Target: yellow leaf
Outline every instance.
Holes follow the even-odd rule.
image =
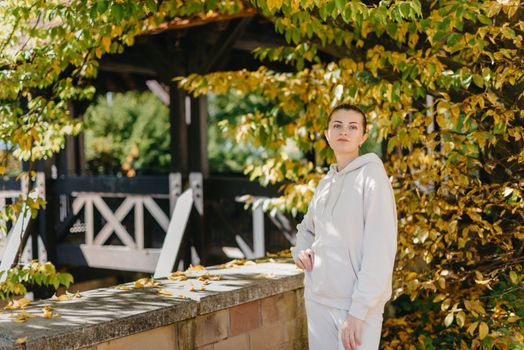
[[[470,333],[468,334],[473,335],[478,324],[478,321],[471,323],[468,327],[467,329],[467,333]]]
[[[21,298],[19,299],[10,301],[9,304],[3,309],[10,310],[19,309],[24,307],[28,305],[30,302],[31,301],[26,298]]]
[[[5,174],[6,168],[7,167],[1,166],[0,167],[0,175],[1,175]]]
[[[454,315],[453,313],[449,313],[446,317],[444,321],[445,326],[448,327],[450,326],[454,319]]]
[[[177,281],[182,281],[187,280],[187,277],[183,272],[179,271],[175,271],[177,272],[170,273],[167,278],[170,280]]]
[[[466,316],[464,312],[463,311],[459,311],[456,316],[456,320],[458,325],[461,327],[463,327],[465,323],[465,320]]]
[[[184,272],[189,273],[191,273],[197,271],[204,271],[206,270],[204,266],[200,265],[198,265],[194,266],[190,264],[189,268]]]
[[[42,308],[43,314],[43,318],[48,319],[52,318],[53,316],[52,307],[48,305],[46,305]]]
[[[109,36],[105,36],[103,37],[102,38],[102,45],[106,53],[110,51],[111,39]]]
[[[507,320],[510,323],[512,323],[521,319],[522,318],[518,316],[513,313],[510,313],[510,315]]]
[[[489,333],[489,329],[488,325],[484,322],[481,322],[479,326],[479,337],[481,340],[485,338],[488,334]]]
[[[446,297],[446,295],[444,294],[440,294],[436,296],[433,300],[434,304],[435,303],[439,302],[445,299]]]
[[[202,275],[198,277],[197,276],[197,280],[202,281],[209,283],[209,281],[216,281],[221,279],[221,276],[219,275],[214,275],[204,274],[206,275]]]
[[[169,290],[165,289],[160,289],[158,293],[161,295],[168,296],[173,296],[173,292]]]
[[[17,338],[15,341],[15,343],[20,344],[25,344],[27,341],[27,337],[23,337],[21,338]]]
[[[451,299],[450,298],[446,298],[448,299],[445,299],[441,305],[441,309],[442,311],[446,311],[449,307],[451,303]]]
[[[10,315],[9,317],[13,318],[13,320],[11,321],[22,323],[27,321],[27,319],[32,318],[37,316],[30,314],[26,311],[24,309],[23,311],[17,314]]]
[[[518,284],[519,280],[517,273],[514,271],[510,271],[509,275],[512,283],[514,284]]]

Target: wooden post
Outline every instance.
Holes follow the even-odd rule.
[[[201,187],[198,192],[202,193],[202,197],[197,200],[201,203],[198,208],[194,206],[195,210],[192,210],[190,220],[190,245],[195,249],[189,254],[192,254],[194,263],[199,262],[205,264],[207,255],[205,231],[205,222],[203,190],[203,180],[209,177],[209,169],[207,155],[207,99],[203,96],[196,98],[191,98],[190,103],[190,113],[191,119],[188,128],[189,169],[192,179],[203,179],[197,184],[190,179],[191,185],[194,191],[199,184]],[[205,28],[192,28],[188,35],[188,46],[186,50],[188,66],[187,65],[188,73],[203,73],[202,69],[205,67],[207,54],[204,41],[200,39],[206,36]]]

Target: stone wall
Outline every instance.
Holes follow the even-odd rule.
[[[167,296],[158,294],[159,288],[132,288],[133,284],[128,284],[129,290],[105,288],[82,293],[82,298],[67,301],[41,301],[27,306],[27,311],[37,316],[22,323],[13,322],[9,312],[0,313],[0,349],[84,349],[89,350],[122,349],[181,349],[307,349],[307,333],[303,297],[303,274],[291,264],[285,263],[264,263],[223,269],[210,268],[205,272],[222,276],[221,280],[209,282],[202,291],[198,280],[190,277],[187,281],[174,281],[162,280],[162,290],[173,293]],[[54,312],[59,313],[61,317],[46,319],[40,316],[42,305],[51,305]],[[24,339],[26,344],[15,344],[16,339]]]

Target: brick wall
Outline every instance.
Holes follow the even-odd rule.
[[[91,350],[124,349],[156,350],[169,349],[181,350],[192,349],[307,349],[306,322],[303,300],[303,274],[293,263],[279,262],[268,262],[228,267],[209,267],[202,273],[222,276],[201,288],[203,284],[195,273],[183,281],[163,279],[159,281],[164,294],[160,294],[160,287],[134,288],[134,282],[126,283],[127,289],[108,287],[83,292],[80,298],[74,298],[68,301],[44,300],[33,302],[22,310],[7,310],[0,314],[0,350],[48,350],[81,349]],[[22,323],[13,322],[14,317],[26,311],[34,316]],[[41,312],[44,306],[52,307],[53,312],[61,316],[46,319]]]
[[[307,349],[307,329],[303,299],[303,289],[297,289],[269,297],[252,301],[185,320],[166,326],[156,328],[132,335],[115,339],[86,348],[86,350],[145,349],[155,350],[166,349],[184,350],[188,349],[209,350],[218,350],[251,349],[255,350],[274,349]]]

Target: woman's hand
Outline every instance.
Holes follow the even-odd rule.
[[[357,350],[357,348],[361,343],[361,336],[363,321],[349,314],[342,326],[341,339],[344,346],[345,350]]]
[[[311,249],[301,250],[298,256],[298,260],[295,262],[298,267],[307,271],[307,272],[311,272],[313,268],[314,260],[314,253]]]

